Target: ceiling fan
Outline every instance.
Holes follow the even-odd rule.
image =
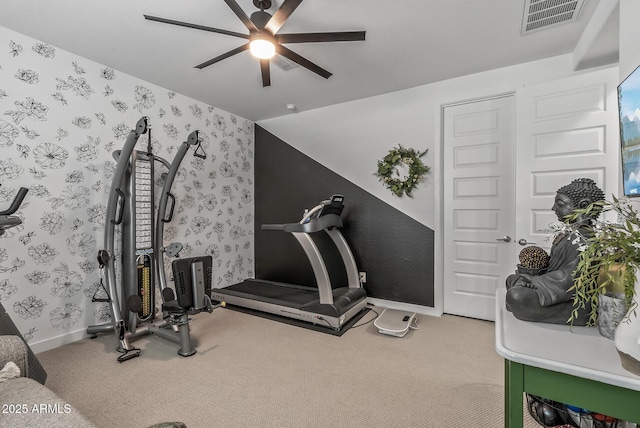
[[[163,18],[148,15],[144,15],[144,19],[180,26],[218,33],[241,38],[248,39],[248,43],[209,60],[194,67],[201,69],[246,50],[250,49],[253,55],[259,57],[263,87],[270,86],[270,76],[269,59],[276,53],[327,79],[333,74],[282,45],[284,43],[301,43],[351,41],[365,41],[365,31],[305,33],[277,34],[286,21],[300,4],[303,0],[285,0],[273,15],[264,10],[271,8],[272,0],[253,0],[253,4],[260,9],[248,17],[235,0],[224,0],[247,28],[250,34],[241,33]],[[260,51],[261,47],[267,51]]]

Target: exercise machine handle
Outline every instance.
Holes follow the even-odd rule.
[[[171,203],[171,205],[168,216],[163,217],[161,220],[166,223],[166,222],[170,222],[172,220],[175,206],[175,197],[172,193],[168,192],[166,194],[168,199],[170,199]]]
[[[0,215],[11,215],[15,213],[19,208],[21,204],[29,190],[29,188],[21,187],[18,192],[11,205],[8,209],[4,211],[0,211]]]
[[[125,206],[125,197],[124,193],[121,189],[117,188],[115,190],[117,194],[119,204],[119,208],[117,214],[117,215],[112,221],[113,224],[118,225],[122,223],[124,210]]]

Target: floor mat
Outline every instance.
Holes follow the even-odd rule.
[[[341,336],[352,327],[367,313],[370,311],[370,308],[364,308],[351,319],[344,324],[340,330],[336,330],[332,328],[317,325],[299,320],[289,318],[269,313],[259,311],[234,305],[228,304],[227,303],[226,308],[240,312],[283,323],[303,328],[328,334],[336,336]]]

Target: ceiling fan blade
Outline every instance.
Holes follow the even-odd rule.
[[[264,87],[270,86],[270,75],[269,60],[267,59],[261,59],[260,62],[261,71],[263,86]]]
[[[225,59],[239,53],[249,49],[249,43],[246,44],[225,53],[203,63],[196,66],[194,68],[202,69],[208,66]]]
[[[333,32],[311,33],[303,33],[281,34],[277,36],[280,43],[298,43],[321,42],[353,41],[364,41],[366,32],[364,31],[350,31],[348,32]]]
[[[298,54],[283,46],[278,44],[276,47],[276,52],[281,55],[291,60],[313,72],[327,79],[333,74],[308,60]]]
[[[144,15],[145,19],[158,22],[174,25],[190,28],[212,32],[248,39],[249,35],[221,29],[210,27],[189,23],[163,18],[148,15]]]
[[[240,19],[250,32],[258,32],[259,30],[242,9],[235,0],[224,0],[227,5],[229,6],[239,19]]]
[[[264,28],[271,32],[272,35],[275,35],[278,30],[283,26],[286,21],[295,10],[300,4],[303,0],[285,0],[269,21]]]

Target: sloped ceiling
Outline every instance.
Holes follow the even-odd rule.
[[[315,43],[288,45],[289,48],[331,72],[333,76],[327,80],[299,66],[287,71],[271,64],[271,87],[262,88],[259,64],[247,51],[201,70],[194,66],[245,43],[245,39],[148,21],[142,17],[146,14],[244,33],[246,28],[223,0],[67,0],[63,1],[35,0],[3,1],[0,25],[150,82],[170,89],[254,121],[293,113],[286,106],[293,103],[297,112],[390,92],[501,67],[574,52],[593,17],[598,16],[602,3],[617,4],[617,0],[586,0],[578,20],[521,36],[524,0],[406,0],[391,2],[374,2],[370,0],[305,0],[295,11],[279,32],[284,33],[365,30],[365,42]],[[604,61],[617,61],[617,20],[607,16],[580,49],[581,64],[596,65]],[[248,15],[257,10],[251,0],[236,0]],[[273,0],[272,13],[282,4],[282,0]]]

